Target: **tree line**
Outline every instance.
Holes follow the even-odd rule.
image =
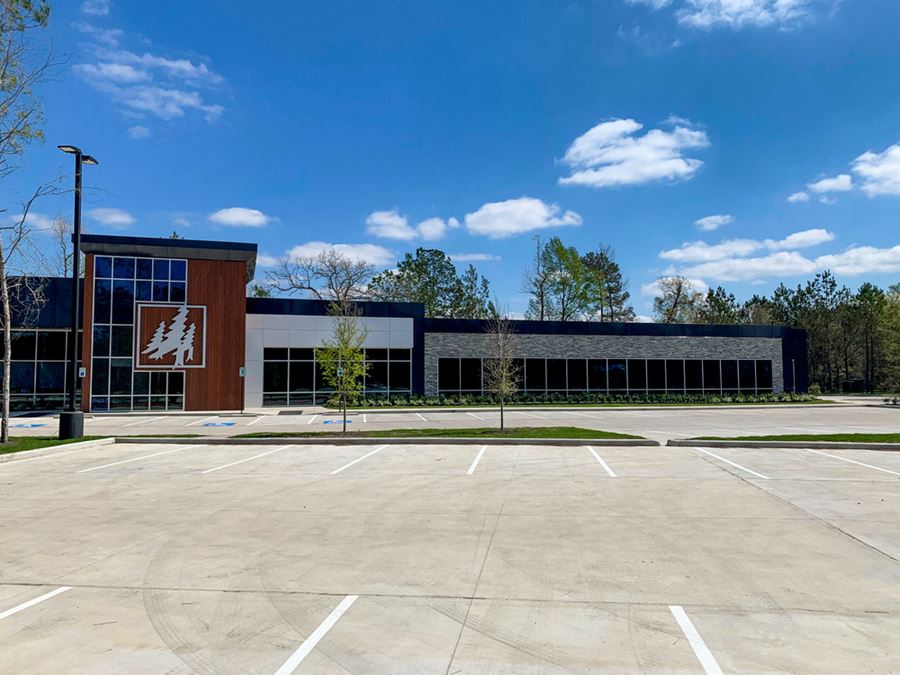
[[[838,283],[832,273],[826,270],[794,288],[781,283],[770,296],[756,294],[742,303],[721,286],[701,293],[691,281],[681,276],[665,276],[658,279],[658,294],[654,301],[654,320],[666,323],[785,325],[801,328],[807,331],[810,382],[822,391],[854,390],[895,392],[900,390],[900,283],[891,285],[885,290],[867,282],[860,285],[856,292]]]

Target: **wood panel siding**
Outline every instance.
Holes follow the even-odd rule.
[[[243,384],[239,371],[244,364],[246,332],[246,284],[247,264],[242,261],[193,260],[188,261],[188,280],[187,305],[206,305],[206,323],[205,368],[185,369],[185,410],[237,410],[242,408]]]

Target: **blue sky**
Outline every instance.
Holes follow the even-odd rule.
[[[71,170],[57,143],[74,143],[101,159],[86,175],[86,227],[93,232],[182,236],[259,242],[263,262],[292,251],[301,255],[335,243],[384,267],[418,245],[436,246],[462,259],[472,258],[510,312],[525,310],[520,285],[535,234],[559,237],[583,251],[608,242],[628,276],[637,314],[649,314],[655,277],[675,271],[710,286],[723,285],[741,297],[804,280],[826,266],[851,287],[865,280],[885,285],[900,281],[900,42],[896,38],[900,4],[893,0],[602,0],[433,3],[419,1],[283,3],[277,11],[248,11],[245,3],[214,0],[141,2],[90,0],[56,5],[48,36],[65,63],[43,88],[47,142],[30,147],[12,193],[3,196],[10,208],[35,183]],[[69,197],[36,204],[35,223],[70,210]]]

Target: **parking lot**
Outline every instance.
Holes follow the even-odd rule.
[[[508,426],[573,426],[634,434],[661,441],[702,436],[733,436],[775,433],[896,432],[900,426],[900,411],[861,405],[783,405],[772,406],[621,408],[567,409],[539,408],[507,411],[506,422]],[[340,416],[333,411],[317,409],[281,414],[269,410],[243,414],[101,415],[85,418],[85,433],[91,435],[182,435],[186,434],[228,436],[242,433],[300,431],[328,432],[340,429]],[[358,431],[403,428],[454,428],[499,426],[499,413],[495,410],[424,410],[351,412],[349,430]],[[58,428],[58,418],[49,415],[44,417],[17,417],[12,422],[12,435],[54,435]]]
[[[416,445],[324,446],[185,445],[121,444],[28,456],[0,464],[4,524],[0,538],[0,638],[4,672],[157,673],[455,673],[648,672],[665,673],[774,672],[900,672],[900,452],[675,448]]]

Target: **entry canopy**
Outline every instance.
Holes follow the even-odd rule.
[[[99,255],[126,256],[158,258],[176,258],[225,261],[242,261],[247,263],[247,282],[254,278],[257,253],[257,244],[200,240],[104,235],[82,234],[81,239],[81,248],[83,252]]]

